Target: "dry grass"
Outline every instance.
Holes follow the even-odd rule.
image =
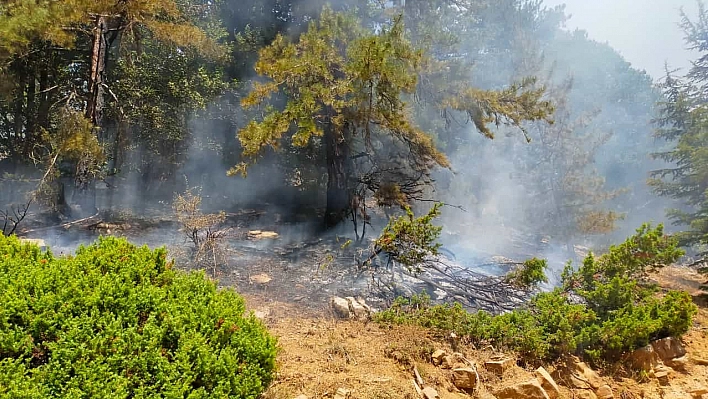
[[[212,276],[216,278],[216,271],[219,266],[226,263],[228,256],[225,240],[230,236],[232,230],[221,227],[226,219],[225,212],[210,214],[203,213],[200,208],[202,197],[189,190],[183,194],[178,194],[173,201],[172,207],[176,218],[181,226],[180,231],[185,235],[185,239],[193,245],[188,256],[193,265],[198,268],[211,268]]]
[[[484,386],[471,396],[456,389],[451,382],[451,371],[434,366],[429,361],[431,352],[437,349],[451,350],[450,345],[422,328],[401,326],[389,328],[370,323],[350,321],[337,321],[324,310],[318,314],[294,305],[275,302],[265,296],[246,296],[251,309],[267,314],[264,321],[279,339],[280,349],[277,379],[265,394],[264,399],[292,399],[303,393],[311,399],[332,398],[339,387],[353,391],[351,398],[364,399],[386,398],[419,399],[413,385],[413,366],[417,367],[425,383],[436,388],[442,399],[465,398],[493,398],[491,391],[532,378],[533,370],[514,366],[501,377],[484,370],[483,363],[495,354],[494,348],[460,348],[466,358],[478,364],[478,370]],[[602,376],[614,388],[615,398],[623,399],[668,397],[674,392],[686,392],[699,385],[708,386],[708,366],[692,364],[686,373],[675,372],[669,388],[660,387],[654,378],[642,383],[616,375],[608,368]],[[687,290],[696,296],[702,277],[689,269],[671,267],[664,270],[656,277],[663,287]],[[684,339],[690,356],[708,359],[708,309],[702,307],[694,327]],[[563,398],[574,398],[572,393],[561,386]],[[553,372],[553,365],[547,365],[548,372]]]

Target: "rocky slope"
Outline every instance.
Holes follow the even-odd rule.
[[[269,300],[267,295],[247,295],[249,305],[279,338],[281,349],[278,360],[278,377],[265,395],[265,399],[307,399],[442,398],[583,398],[592,399],[625,398],[708,399],[708,307],[698,288],[704,278],[690,269],[679,267],[667,267],[656,277],[662,288],[687,290],[701,308],[692,329],[682,340],[664,340],[638,351],[621,363],[594,369],[574,357],[552,364],[529,364],[491,347],[475,348],[459,344],[455,337],[440,337],[423,329],[412,327],[382,327],[364,320],[344,320],[330,307],[315,311],[294,305]]]

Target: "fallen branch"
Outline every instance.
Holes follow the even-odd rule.
[[[28,230],[24,230],[23,233],[28,233],[44,231],[59,228],[68,228],[72,226],[92,219],[98,217],[100,213],[100,211],[93,215],[80,219],[60,224],[41,228]]]
[[[412,380],[411,380],[414,387],[419,396],[419,397],[424,398],[423,391],[422,393],[422,388],[418,385],[414,377]]]
[[[424,382],[417,368],[417,366],[414,366],[413,370],[414,372],[415,380],[420,387],[424,386]]]

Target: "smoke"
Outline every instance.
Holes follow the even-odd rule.
[[[547,6],[565,5],[565,12],[572,16],[567,22],[567,29],[572,30],[579,29],[586,30],[591,38],[601,43],[607,43],[615,49],[636,68],[647,71],[655,80],[664,76],[664,63],[668,63],[671,69],[680,68],[685,71],[691,66],[690,61],[698,58],[696,53],[686,49],[683,40],[683,33],[677,26],[680,20],[680,8],[690,16],[697,15],[697,0],[645,0],[641,1],[629,0],[597,0],[590,2],[582,0],[544,0]]]
[[[549,9],[529,18],[538,37],[520,41],[518,33],[508,34],[505,24],[516,20],[501,12],[488,35],[462,41],[460,49],[475,56],[472,82],[481,87],[494,89],[521,77],[523,72],[534,69],[551,87],[571,77],[575,83],[567,98],[573,117],[600,110],[585,130],[613,136],[598,151],[592,166],[605,181],[608,189],[627,188],[627,193],[602,205],[626,214],[616,233],[609,236],[614,240],[629,235],[642,221],[665,221],[664,212],[670,201],[656,197],[645,184],[649,171],[660,166],[649,157],[658,145],[651,140],[654,105],[660,98],[650,77],[632,66],[648,70],[656,78],[665,58],[682,67],[688,57],[682,49],[676,5],[657,0],[640,9],[636,2],[604,0],[607,4],[570,0],[566,10],[573,14],[567,26],[587,28],[588,33],[560,29],[563,19]],[[112,187],[99,186],[99,208],[114,211],[124,209],[140,215],[169,217],[174,194],[195,187],[200,188],[205,212],[256,210],[254,220],[239,227],[275,230],[281,235],[277,246],[306,241],[317,236],[324,202],[322,170],[307,163],[309,154],[286,151],[268,153],[249,169],[247,178],[228,177],[226,172],[239,161],[240,147],[235,133],[251,119],[238,105],[238,95],[230,95],[211,103],[207,110],[189,115],[188,135],[180,168],[164,178],[160,173],[149,173],[145,181],[146,170],[126,170],[107,181]],[[440,222],[444,227],[442,242],[461,262],[473,265],[498,254],[518,260],[534,256],[550,259],[556,273],[568,257],[565,239],[530,222],[547,210],[538,202],[549,200],[528,188],[529,163],[517,161],[530,158],[538,145],[537,128],[527,125],[533,140],[527,144],[518,129],[496,128],[494,141],[483,138],[471,124],[453,127],[461,130],[465,143],[448,152],[453,171],[436,170],[434,199],[463,208],[445,207]],[[247,30],[273,28],[295,31],[318,12],[322,4],[319,0],[296,2],[294,10],[273,11],[281,2],[261,2],[255,10],[237,0],[228,0],[226,25],[232,35]],[[96,234],[51,232],[44,236],[53,247],[69,251],[77,242],[90,243]],[[180,242],[177,232],[166,234],[166,229],[152,229],[131,239],[154,246]],[[252,58],[244,57],[246,65],[234,72],[246,88],[254,77]],[[153,153],[137,147],[128,154],[129,164],[145,165]],[[605,17],[612,14],[629,16],[636,24],[623,24],[620,30]],[[386,217],[374,214],[369,235],[376,235],[385,224]],[[348,223],[327,234],[353,238],[354,232]],[[581,246],[602,247],[608,238],[573,242]],[[651,30],[666,38],[646,47],[644,41]],[[337,1],[334,8],[352,8],[361,2]],[[563,173],[562,169],[548,168],[537,173]],[[554,6],[561,1],[545,0],[541,6]],[[516,17],[531,17],[525,11],[518,8]],[[673,19],[656,19],[657,15],[676,15]]]
[[[656,103],[662,100],[660,93],[647,73],[634,67],[622,54],[630,54],[636,66],[655,72],[664,66],[662,57],[669,57],[678,64],[684,65],[688,54],[682,50],[681,30],[674,24],[679,18],[677,3],[638,11],[636,1],[630,8],[623,2],[602,5],[570,1],[566,11],[582,10],[588,17],[575,17],[582,21],[592,21],[594,14],[606,21],[610,8],[643,22],[610,29],[605,26],[584,26],[591,34],[557,28],[554,34],[535,42],[542,63],[536,75],[546,78],[544,83],[552,87],[570,78],[574,83],[567,97],[571,119],[596,113],[585,128],[576,132],[579,147],[589,144],[579,139],[589,132],[596,140],[609,134],[609,139],[597,149],[594,160],[587,168],[588,177],[593,171],[604,180],[606,190],[622,190],[622,194],[597,205],[598,209],[613,210],[623,215],[614,232],[603,235],[572,238],[571,242],[576,245],[576,256],[589,249],[604,250],[610,243],[622,241],[644,222],[663,223],[672,231],[664,210],[676,205],[671,200],[656,196],[646,184],[650,171],[667,166],[650,156],[663,146],[652,138]],[[554,210],[554,201],[538,194],[539,187],[529,188],[529,162],[514,162],[514,159],[529,160],[538,147],[538,131],[528,124],[533,142],[525,144],[519,133],[499,128],[493,143],[484,139],[471,127],[467,133],[468,144],[449,154],[455,174],[442,172],[437,175],[439,199],[465,208],[467,212],[445,207],[441,223],[446,227],[442,242],[461,258],[471,260],[492,255],[503,255],[521,260],[534,256],[549,259],[552,272],[559,275],[563,265],[571,256],[562,230],[544,229],[533,221]],[[493,57],[494,63],[477,63],[474,79],[487,86],[484,82],[512,81],[515,71],[524,70],[516,64],[518,57]],[[640,43],[620,39],[647,30],[672,39],[661,40],[644,53],[646,35],[636,34]],[[563,174],[565,169],[538,162],[539,174]],[[594,41],[592,33],[611,31],[614,39],[606,43]],[[634,52],[623,48],[621,53],[612,46],[615,42],[622,46],[637,46]],[[543,5],[556,6],[562,2],[546,1]],[[642,20],[640,13],[652,14],[652,18]],[[673,22],[664,17],[667,13],[675,16]],[[484,48],[484,44],[475,43],[476,47]],[[512,55],[518,51],[511,46]],[[663,13],[663,19],[655,18]]]

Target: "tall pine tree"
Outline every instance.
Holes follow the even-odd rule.
[[[374,33],[365,29],[357,18],[325,8],[319,20],[311,23],[308,30],[293,43],[281,35],[269,46],[262,50],[255,70],[267,78],[266,83],[257,83],[243,104],[248,107],[263,106],[264,115],[238,132],[244,156],[252,161],[268,147],[279,148],[285,138],[298,146],[320,145],[325,153],[328,175],[326,225],[334,226],[351,210],[357,180],[368,184],[378,191],[388,191],[398,196],[402,186],[366,181],[354,168],[353,159],[361,157],[373,159],[370,164],[379,165],[381,158],[406,162],[406,174],[414,177],[409,185],[424,177],[435,166],[449,167],[446,157],[436,149],[431,136],[415,125],[407,101],[418,88],[418,74],[424,73],[423,63],[431,61],[424,53],[414,48],[406,38],[402,17],[395,17]],[[438,107],[466,112],[481,132],[490,137],[489,123],[505,123],[519,126],[522,121],[548,118],[553,109],[550,103],[541,99],[544,90],[527,88],[528,82],[498,91],[485,91],[471,87],[464,81],[459,81],[435,99]],[[286,104],[276,108],[269,98],[280,95]],[[233,172],[245,172],[248,163],[242,163]]]

